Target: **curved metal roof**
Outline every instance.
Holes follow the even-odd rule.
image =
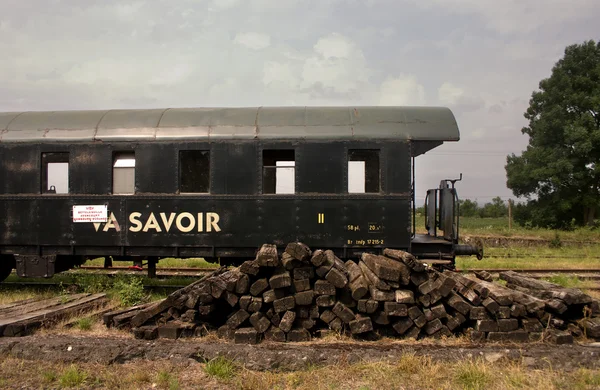
[[[0,113],[0,142],[81,142],[104,141],[153,141],[186,140],[256,139],[332,139],[346,140],[359,139],[400,139],[420,141],[459,141],[459,130],[454,116],[448,108],[436,107],[259,107],[255,108],[181,108],[133,110],[25,112]]]

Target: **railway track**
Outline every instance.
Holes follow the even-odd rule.
[[[59,286],[66,283],[60,281],[54,282],[46,280],[39,282],[37,282],[32,279],[31,281],[5,281],[0,284],[0,287],[16,287],[14,288],[22,287],[45,288],[50,288]],[[185,287],[185,285],[157,284],[143,284],[144,289],[151,290],[159,290],[174,291]]]
[[[571,275],[576,277],[581,280],[598,282],[598,286],[582,287],[588,290],[600,291],[600,269],[519,269],[499,268],[485,269],[475,269],[459,270],[465,272],[469,272],[486,271],[491,273],[496,280],[500,272],[509,271],[514,271],[535,279],[542,279],[557,275]],[[126,275],[131,275],[146,276],[146,269],[140,270],[133,270],[129,267],[117,266],[106,268],[99,266],[82,266],[82,267],[62,273],[66,275],[90,274],[107,276]],[[218,267],[204,268],[174,267],[161,267],[157,269],[157,279],[163,279],[188,278],[200,277],[205,275],[218,269]],[[45,279],[42,281],[35,281],[36,279],[31,280],[9,281],[2,282],[2,285],[11,286],[55,286],[65,281],[58,281],[54,282],[50,279]],[[185,287],[184,285],[179,285],[154,283],[152,284],[145,284],[144,288],[151,290],[163,289],[166,290],[173,290]]]
[[[216,271],[220,267],[201,268],[179,267],[157,267],[157,277],[197,276],[201,276],[211,272]],[[137,270],[124,266],[114,266],[109,268],[105,268],[101,266],[83,266],[67,272],[74,273],[81,272],[81,271],[98,274],[114,275],[117,274],[137,274],[141,275],[147,273],[148,269]]]
[[[600,269],[519,269],[499,268],[487,269],[471,269],[459,270],[466,272],[487,271],[493,274],[506,271],[513,271],[525,274],[528,276],[536,278],[542,278],[558,274],[573,274],[581,279],[592,280],[600,280]],[[219,268],[197,268],[175,267],[162,267],[157,269],[157,277],[162,278],[181,277],[188,276],[192,277],[205,275],[205,274],[216,270]],[[129,274],[143,274],[145,270],[139,271],[132,270],[128,267],[116,267],[106,268],[98,266],[84,266],[69,272],[74,273],[84,271],[99,274],[112,275],[124,273]]]

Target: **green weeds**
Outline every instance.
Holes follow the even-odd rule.
[[[459,384],[462,388],[476,390],[485,389],[491,378],[486,365],[480,362],[480,363],[469,361],[458,364],[454,378],[457,384]]]
[[[82,318],[81,318],[77,321],[76,326],[79,329],[83,331],[88,331],[92,328],[93,322],[93,320],[89,317],[84,317]]]
[[[163,370],[157,373],[156,382],[157,386],[162,389],[177,390],[180,388],[179,382],[177,378],[173,374],[165,370]]]
[[[236,371],[236,367],[234,363],[230,360],[222,356],[216,358],[209,361],[205,364],[204,371],[209,375],[221,380],[228,380],[234,377]]]
[[[142,302],[145,297],[144,288],[141,279],[137,278],[125,278],[116,280],[113,285],[112,289],[118,299],[123,306],[133,306],[138,304]]]
[[[85,371],[81,370],[75,365],[71,365],[67,369],[66,368],[58,378],[59,384],[63,387],[81,387],[88,378],[89,375]]]
[[[557,274],[545,279],[552,283],[557,284],[563,287],[570,288],[576,288],[582,286],[582,281],[575,275],[561,274]]]

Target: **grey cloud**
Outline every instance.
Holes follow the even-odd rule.
[[[503,106],[499,104],[495,104],[491,106],[490,105],[489,111],[490,113],[501,114],[504,110]]]
[[[436,0],[432,3],[413,0],[309,0],[305,1],[235,0],[123,1],[109,0],[5,0],[0,3],[0,105],[1,111],[202,106],[417,104],[451,106],[461,129],[461,142],[437,148],[417,160],[417,194],[439,183],[440,178],[456,176],[461,170],[467,179],[461,185],[461,196],[481,195],[481,182],[489,193],[508,196],[503,169],[506,151],[519,153],[528,142],[519,130],[527,123],[523,115],[531,94],[569,44],[596,37],[600,11],[592,0],[583,0],[565,10],[558,0],[550,0],[542,10],[528,2],[482,2],[478,0]],[[259,51],[236,44],[236,35],[250,33],[270,37],[269,45],[258,43]],[[437,94],[446,82],[457,88],[445,102]],[[461,153],[465,151],[480,151],[482,155]]]

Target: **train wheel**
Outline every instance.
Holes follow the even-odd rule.
[[[13,255],[0,255],[0,282],[4,281],[10,274],[15,267],[16,265],[15,259]]]

